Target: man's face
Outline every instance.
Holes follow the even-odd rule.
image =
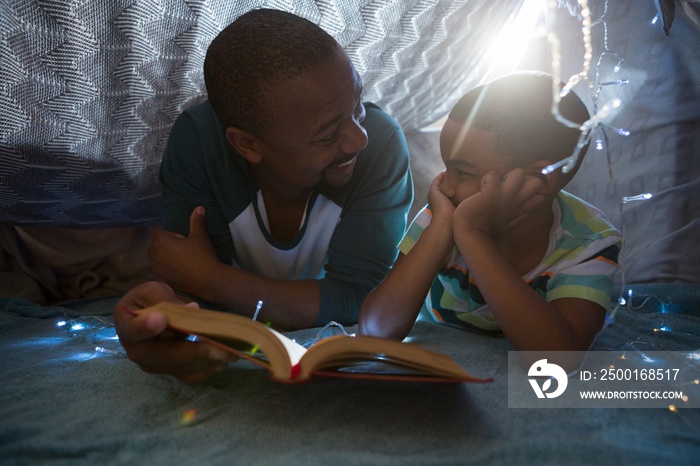
[[[495,150],[496,134],[488,131],[472,128],[464,131],[461,123],[448,119],[443,127],[440,137],[440,144],[441,156],[446,168],[446,174],[445,179],[440,188],[441,192],[450,199],[455,206],[464,200],[480,191],[482,177],[491,170],[496,170],[503,176],[507,171],[515,167],[515,163],[504,155]]]
[[[362,84],[359,76],[344,53],[339,52],[336,59],[313,70],[302,77],[276,82],[269,86],[268,103],[272,119],[271,129],[263,137],[259,138],[262,161],[255,170],[269,182],[279,183],[290,189],[309,189],[324,185],[339,187],[348,182],[353,174],[357,156],[366,146],[368,141],[366,131],[361,125],[365,117],[365,110],[361,102]]]

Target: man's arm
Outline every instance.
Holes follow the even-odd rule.
[[[228,223],[233,212],[240,212],[249,204],[248,187],[244,162],[233,152],[225,138],[222,127],[210,106],[206,102],[189,109],[181,114],[174,123],[160,167],[158,180],[161,187],[163,202],[163,229],[185,236],[189,235],[190,215],[198,205],[206,208],[206,228],[213,248],[220,261],[229,263],[233,254],[233,246]],[[226,193],[227,197],[223,198],[221,193]]]
[[[299,328],[313,326],[320,304],[320,290],[315,280],[277,280],[254,274],[223,263],[217,258],[207,234],[205,220],[206,210],[200,206],[192,212],[188,237],[163,230],[155,233],[152,246],[149,254],[151,269],[156,276],[178,289],[209,302],[223,304],[243,315],[253,316],[258,301],[263,301],[263,306],[259,314],[259,320],[268,321],[285,328]]]
[[[320,293],[318,285],[312,280],[289,281],[268,279],[229,265],[233,254],[233,243],[227,222],[251,203],[244,161],[230,148],[220,124],[209,104],[200,104],[181,114],[173,127],[160,169],[159,180],[163,191],[164,207],[164,230],[155,232],[149,256],[151,268],[154,275],[180,291],[207,302],[213,306],[222,305],[240,314],[252,316],[258,301],[264,301],[259,317],[282,327],[294,328],[311,326],[319,309]]]
[[[325,278],[321,280],[277,280],[254,274],[222,263],[226,255],[231,256],[231,245],[222,248],[223,238],[232,243],[220,204],[206,187],[207,183],[223,183],[205,163],[195,163],[203,149],[196,142],[205,138],[184,138],[182,134],[197,132],[186,127],[174,130],[169,147],[173,152],[166,155],[160,171],[166,205],[166,219],[182,218],[184,208],[190,208],[189,227],[174,219],[176,232],[156,232],[150,256],[152,269],[155,274],[178,289],[211,302],[222,304],[237,313],[252,315],[258,300],[264,301],[260,318],[286,328],[308,327],[334,320],[344,323],[356,323],[360,302],[383,278],[396,257],[396,247],[405,229],[406,217],[412,198],[412,190],[407,147],[400,127],[383,112],[372,110],[372,118],[368,118],[370,143],[360,156],[363,169],[352,183],[349,200],[331,241]],[[195,212],[192,201],[206,207],[205,217]],[[225,190],[240,189],[241,183],[229,182]],[[229,153],[221,163],[229,163]]]

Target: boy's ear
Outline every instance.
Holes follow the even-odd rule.
[[[564,184],[563,175],[561,168],[559,168],[548,174],[544,174],[543,171],[546,167],[552,164],[553,162],[546,160],[540,160],[527,165],[526,170],[527,174],[539,178],[544,183],[539,193],[548,195],[555,194],[561,189]]]
[[[244,130],[236,127],[228,127],[226,130],[226,139],[232,147],[248,161],[253,164],[257,164],[263,159],[258,149],[258,142],[257,138]]]

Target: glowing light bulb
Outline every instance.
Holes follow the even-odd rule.
[[[622,80],[611,81],[600,83],[600,86],[623,85],[629,84],[629,80],[625,79],[620,79]]]
[[[100,346],[96,346],[95,348],[95,352],[106,354],[119,355],[121,354],[117,351],[108,349]]]
[[[603,126],[607,129],[608,129],[620,135],[625,137],[630,135],[629,131],[625,129],[613,127],[608,125],[601,125]]]
[[[259,313],[263,305],[263,301],[261,300],[260,299],[257,303],[254,313],[252,320],[256,321]]]
[[[654,196],[650,193],[644,193],[639,195],[631,196],[626,196],[622,198],[622,202],[626,204],[627,203],[638,201],[642,201],[651,199]]]
[[[581,129],[584,130],[593,128],[599,124],[613,112],[611,111],[621,108],[622,104],[621,99],[615,99],[610,102],[606,104],[595,114],[587,121],[582,125]]]
[[[564,166],[569,162],[570,158],[567,158],[560,161],[550,165],[542,169],[542,174],[546,175],[553,172],[554,171],[559,168]]]

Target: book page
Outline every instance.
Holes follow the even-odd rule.
[[[271,333],[277,337],[284,346],[289,356],[290,362],[293,367],[298,364],[302,357],[307,351],[302,345],[280,333],[273,329],[268,327],[268,329]]]
[[[337,374],[361,374],[360,365],[371,370],[366,374],[395,376],[412,374],[426,376],[423,378],[443,378],[468,381],[476,381],[480,379],[468,373],[451,358],[444,354],[436,353],[413,344],[366,336],[349,337],[345,336],[335,336],[322,340],[307,351],[301,362],[301,372],[299,376],[301,380],[310,377],[316,372],[325,372],[328,376],[328,370],[335,370]],[[392,370],[382,370],[382,365],[384,369],[392,365]],[[372,362],[382,363],[376,365]]]
[[[293,369],[306,351],[304,347],[262,323],[239,315],[204,309],[195,309],[171,302],[163,302],[154,306],[135,311],[135,314],[154,312],[164,313],[168,319],[168,326],[178,332],[197,335],[204,340],[214,343],[243,357],[266,367],[270,370],[272,378],[280,380],[287,380],[291,378]],[[263,359],[254,353],[261,352]]]

